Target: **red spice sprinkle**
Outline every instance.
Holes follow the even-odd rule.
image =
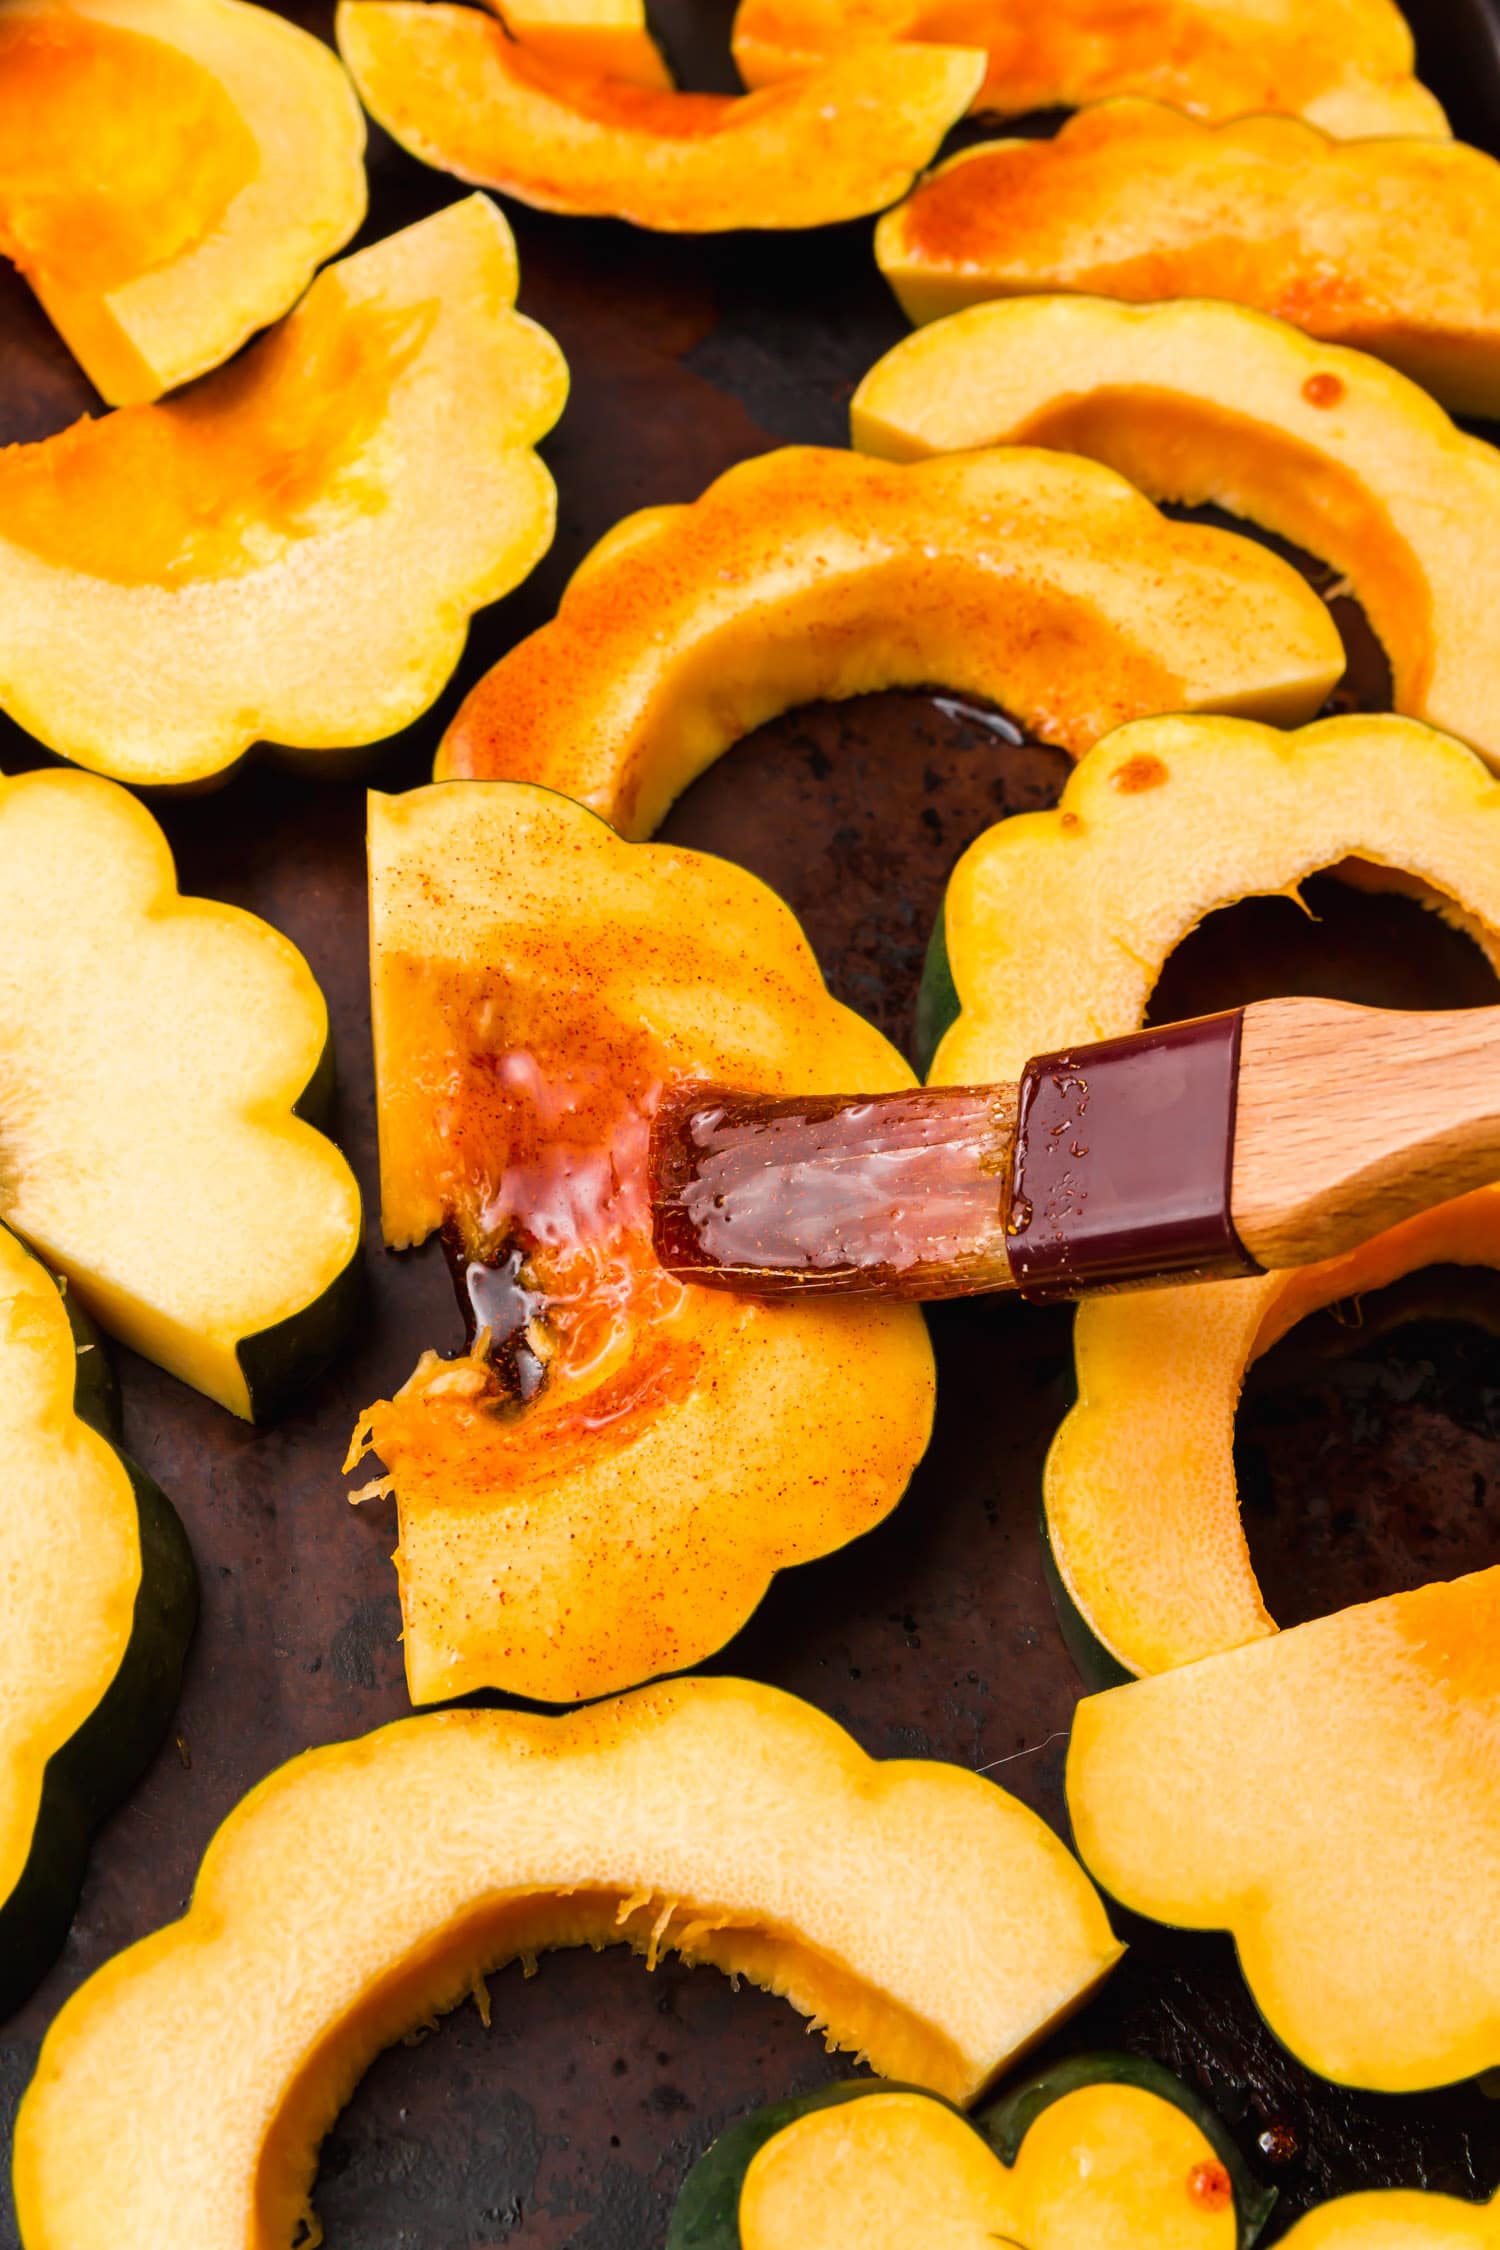
[[[1232,2183],[1226,2167],[1218,2160],[1209,2160],[1196,2165],[1188,2175],[1187,2187],[1190,2200],[1206,2211],[1216,2213],[1228,2208],[1232,2200]]]
[[[1333,407],[1341,401],[1345,393],[1345,385],[1342,379],[1333,373],[1324,371],[1309,376],[1302,385],[1302,395],[1309,404],[1316,408],[1325,409]]]
[[[1160,785],[1168,779],[1168,770],[1162,760],[1153,754],[1144,752],[1133,755],[1113,771],[1110,778],[1113,786],[1122,793],[1129,794],[1141,793]]]
[[[1063,811],[1060,816],[1060,826],[1065,831],[1072,831],[1078,829],[1081,825],[1081,816],[1069,811]]]

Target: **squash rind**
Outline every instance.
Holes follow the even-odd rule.
[[[471,691],[440,746],[436,777],[532,781],[573,795],[634,839],[650,835],[676,794],[740,735],[797,702],[908,685],[974,693],[1006,706],[1035,733],[1079,753],[1112,725],[1149,709],[1233,708],[1288,722],[1313,715],[1343,668],[1343,649],[1325,608],[1290,565],[1236,536],[1169,522],[1112,472],[1059,454],[1020,448],[894,466],[830,450],[792,447],[745,462],[719,478],[695,504],[625,520],[578,569],[555,618],[512,651]]]
[[[281,2242],[304,2212],[313,2148],[372,2053],[422,2014],[455,2003],[495,1961],[557,1943],[625,1942],[713,1961],[777,1989],[875,2062],[968,2098],[1108,1970],[1119,1953],[1094,1892],[1067,1850],[1035,1816],[984,1778],[933,1762],[873,1763],[835,1723],[794,1698],[751,1682],[696,1678],[559,1718],[466,1709],[405,1720],[362,1740],[308,1752],[252,1791],[209,1846],[187,1917],[115,1958],[73,1997],[51,2028],[18,2121],[14,2186],[27,2250],[75,2250],[177,2234],[205,2250]],[[124,2073],[140,2120],[160,2117],[162,2132],[108,2133]]]
[[[1489,626],[1500,600],[1500,451],[1461,431],[1416,384],[1368,355],[1321,344],[1260,313],[1204,300],[1138,307],[1089,296],[1050,296],[981,305],[903,340],[864,379],[851,406],[855,445],[882,458],[920,459],[997,443],[1054,444],[1106,462],[1159,502],[1211,503],[1313,552],[1347,579],[1391,661],[1395,709],[1454,735],[1500,766],[1500,675],[1490,654]]]

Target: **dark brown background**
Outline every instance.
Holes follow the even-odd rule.
[[[338,1462],[360,1408],[401,1381],[424,1344],[457,1345],[460,1321],[436,1250],[395,1261],[378,1244],[359,788],[298,782],[255,764],[218,795],[160,807],[187,888],[253,907],[303,946],[330,999],[343,1084],[336,1124],[371,1205],[366,1322],[334,1376],[280,1427],[252,1432],[132,1355],[120,1352],[129,1444],[177,1502],[200,1560],[205,1606],[175,1742],[100,1840],[69,1948],[32,2003],[0,2031],[0,2130],[8,2122],[56,2006],[105,1957],[182,1909],[207,1838],[248,1786],[286,1756],[404,1713],[389,1512],[345,1506]],[[491,2030],[467,2007],[422,2048],[395,2048],[369,2074],[326,2147],[317,2198],[334,2250],[422,2250],[503,2243],[531,2250],[650,2250],[688,2163],[728,2118],[837,2070],[785,2006],[714,1975],[583,1953],[497,1978]],[[720,1664],[794,1688],[837,1716],[873,1753],[935,1755],[990,1769],[1061,1828],[1064,1736],[1078,1686],[1052,1620],[1035,1533],[1039,1466],[1069,1392],[1068,1316],[979,1307],[941,1311],[938,1434],[904,1504],[885,1528],[844,1555],[784,1578]],[[456,689],[380,763],[386,787],[420,782],[458,690],[551,611],[566,575],[591,542],[628,509],[692,496],[729,463],[788,439],[843,443],[852,384],[904,328],[874,269],[867,224],[806,236],[675,242],[515,211],[526,309],[558,335],[574,371],[571,405],[545,451],[560,484],[559,538],[531,583],[479,620]],[[1240,1422],[1247,1521],[1272,1608],[1286,1622],[1500,1555],[1500,1298],[1437,1275],[1349,1329],[1326,1317],[1296,1334],[1257,1375]],[[988,820],[1053,799],[1065,764],[932,697],[894,695],[794,713],[735,750],[682,800],[667,833],[740,859],[775,882],[804,916],[835,989],[905,1042],[922,953],[951,860]],[[1474,2088],[1394,2101],[1323,2087],[1278,2051],[1243,1993],[1227,1942],[1137,1927],[1125,1966],[1057,2046],[1121,2044],[1172,2065],[1213,2096],[1291,2213],[1358,2184],[1423,2184],[1477,2196],[1500,2181],[1500,2109]],[[1285,989],[1432,1006],[1498,997],[1479,954],[1408,904],[1373,902],[1322,883],[1308,892],[1319,922],[1278,900],[1222,915],[1174,958],[1156,1002],[1161,1017]],[[97,404],[20,285],[0,268],[0,441],[41,437]],[[1500,70],[1479,0],[1436,0],[1421,23],[1426,69],[1472,137],[1500,137]],[[673,0],[661,17],[687,83],[727,85],[728,0]],[[371,237],[460,193],[374,134]],[[0,761],[12,769],[41,755],[0,726]]]

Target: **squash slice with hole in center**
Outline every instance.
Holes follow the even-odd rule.
[[[754,877],[704,854],[625,842],[583,807],[541,789],[460,783],[371,800],[372,989],[385,1239],[402,1248],[442,1228],[462,1265],[483,1340],[457,1361],[428,1352],[402,1391],[371,1409],[356,1444],[378,1454],[399,1505],[404,1651],[411,1698],[428,1703],[487,1686],[553,1703],[580,1700],[699,1662],[746,1622],[778,1569],[831,1551],[875,1525],[896,1504],[927,1443],[934,1395],[930,1344],[915,1307],[879,1304],[769,1306],[677,1282],[654,1259],[645,1168],[652,1113],[669,1092],[695,1079],[786,1093],[910,1085],[909,1069],[875,1029],[831,998],[792,914]]]
[[[987,49],[989,70],[972,106],[1001,115],[1076,106],[1114,95],[1147,95],[1197,115],[1220,118],[1265,111],[1297,112],[1341,135],[1404,134],[1445,135],[1449,129],[1438,101],[1415,80],[1412,36],[1394,0],[1058,0],[1044,8],[1034,0],[740,0],[733,29],[733,54],[747,85],[762,86],[798,75],[862,42],[946,40]]]
[[[575,796],[633,837],[649,836],[681,789],[743,734],[797,703],[898,687],[940,687],[993,700],[1039,737],[1079,753],[1114,724],[1149,711],[1200,708],[1251,712],[1283,722],[1311,717],[1343,670],[1343,650],[1327,610],[1288,563],[1234,534],[1167,521],[1120,478],[1093,464],[1021,448],[897,467],[822,448],[787,448],[730,469],[692,506],[650,509],[616,527],[576,572],[556,619],[511,651],[471,692],[442,743],[437,775],[532,780]]]
[[[271,926],[238,909],[177,894],[171,854],[155,820],[126,790],[94,777],[47,769],[0,781],[0,1217],[66,1277],[70,1294],[111,1333],[241,1416],[264,1417],[328,1362],[351,1308],[360,1236],[359,1189],[336,1147],[296,1113],[298,1104],[325,1102],[332,1083],[326,1003],[301,954]]]
[[[258,739],[315,754],[371,743],[404,726],[429,705],[459,660],[471,612],[513,587],[546,549],[553,533],[554,487],[531,447],[561,411],[567,371],[551,338],[512,311],[518,269],[509,229],[494,205],[476,195],[326,269],[290,317],[232,365],[166,403],[129,407],[35,444],[0,450],[0,706],[61,755],[137,784],[200,784],[222,777]]]
[[[51,2028],[18,2122],[14,2187],[26,2250],[95,2250],[174,2239],[203,2250],[280,2250],[305,2219],[317,2144],[378,2047],[468,1994],[487,1970],[553,1946],[619,1943],[711,1963],[779,1993],[816,2022],[830,2045],[863,2050],[874,2067],[968,2100],[1105,1975],[1120,1954],[1096,1895],[1067,1850],[1036,1816],[985,1778],[937,1761],[872,1762],[834,1722],[786,1693],[733,1679],[690,1679],[560,1718],[471,1709],[419,1717],[294,1760],[251,1792],[209,1846],[188,1916],[118,1956],[77,1992]],[[118,2131],[121,2088],[129,2086],[134,2129]]]
[[[1500,1864],[1500,1567],[1357,1607],[1085,1700],[1076,1710],[1066,1776],[1070,1815],[1081,1856],[1101,1883],[1131,1909],[1172,1925],[1230,1931],[1250,1991],[1272,2029],[1297,2060],[1327,2079],[1384,2093],[1409,2093],[1468,2078],[1500,2064],[1500,1918],[1495,1915],[1495,1870]]]
[[[1407,137],[1342,142],[1299,120],[1260,116],[1209,126],[1156,103],[1122,99],[1077,115],[1051,140],[988,143],[939,165],[877,228],[877,260],[911,320],[924,323],[981,300],[1065,290],[1136,302],[1205,298],[1232,301],[1285,320],[1324,341],[1369,351],[1425,385],[1456,412],[1493,415],[1500,410],[1500,290],[1486,245],[1500,236],[1500,163],[1461,143]]]
[[[665,91],[562,64],[474,9],[426,0],[340,0],[336,19],[340,50],[370,115],[419,160],[547,211],[618,218],[654,230],[685,233],[819,227],[881,210],[901,196],[966,109],[983,73],[983,56],[961,48],[931,47],[916,53],[874,49],[828,63],[803,83],[744,96]]]
[[[147,401],[226,360],[253,332],[287,312],[321,263],[352,236],[365,215],[364,124],[348,79],[324,44],[269,10],[237,0],[8,0],[0,15],[0,253],[14,259],[99,393],[112,405]]]
[[[678,2196],[665,2250],[934,2250],[997,2250],[1241,2250],[1251,2250],[1277,2197],[1259,2186],[1216,2116],[1161,2066],[1124,2055],[1081,2055],[1043,2070],[970,2119],[928,2092],[856,2080],[824,2086],[767,2107],[727,2128],[695,2164]]]
[[[1234,306],[1202,301],[1135,308],[1092,297],[1049,296],[976,307],[905,339],[864,378],[851,407],[855,444],[876,456],[910,459],[1001,443],[1050,445],[1106,462],[1159,503],[1213,504],[1309,551],[1345,576],[1390,660],[1395,708],[1458,736],[1500,766],[1500,667],[1490,626],[1500,606],[1500,452],[1457,429],[1443,410],[1404,376],[1365,355],[1318,344],[1287,325]]]
[[[71,1318],[56,1282],[9,1231],[0,1226],[0,1463],[10,1554],[0,1577],[0,1626],[6,1654],[0,1681],[0,2016],[27,1996],[62,1945],[79,1892],[90,1834],[132,1786],[167,1727],[197,1606],[193,1564],[180,1523],[159,1489],[116,1450],[112,1391],[98,1342],[76,1314]]]

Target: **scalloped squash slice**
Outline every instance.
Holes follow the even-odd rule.
[[[926,1329],[915,1307],[879,1304],[767,1306],[678,1283],[654,1259],[645,1168],[652,1114],[673,1087],[704,1080],[787,1093],[910,1085],[906,1064],[870,1025],[830,998],[796,921],[769,889],[730,864],[677,848],[628,844],[583,807],[543,789],[461,782],[370,800],[372,979],[385,1238],[399,1248],[444,1228],[484,1333],[466,1359],[425,1357],[398,1397],[373,1407],[358,1441],[381,1457],[398,1502],[405,1661],[412,1700],[431,1703],[486,1685],[553,1703],[583,1699],[700,1661],[745,1623],[778,1569],[830,1552],[876,1524],[899,1499],[929,1437],[934,1377]]]
[[[1122,93],[1144,95],[1214,119],[1264,111],[1298,112],[1340,135],[1448,133],[1437,99],[1415,80],[1413,38],[1394,0],[751,0],[740,0],[733,31],[734,57],[747,84],[758,87],[801,74],[860,43],[944,41],[987,49],[989,69],[972,106],[1001,115],[1085,104]]]
[[[863,379],[850,408],[855,444],[878,457],[910,459],[1004,443],[1055,446],[1107,463],[1156,502],[1215,506],[1310,551],[1346,578],[1390,660],[1395,709],[1458,736],[1500,767],[1500,663],[1492,628],[1500,600],[1500,451],[1461,431],[1425,392],[1377,359],[1314,341],[1290,326],[1238,306],[1204,300],[1141,306],[1066,294],[975,306],[903,339]]]
[[[360,1199],[352,1173],[334,1146],[294,1111],[328,1074],[326,1003],[300,953],[271,926],[236,908],[178,895],[170,852],[155,820],[127,791],[94,777],[45,769],[0,781],[0,1216],[60,1271],[83,1306],[111,1333],[242,1416],[263,1415],[327,1361],[348,1310],[360,1238]]]
[[[877,212],[901,196],[966,109],[984,70],[983,56],[958,48],[866,49],[821,68],[804,83],[741,97],[664,91],[562,64],[472,8],[418,0],[342,0],[336,17],[340,50],[370,114],[419,160],[540,208],[575,215],[611,216],[668,233],[810,228]]]
[[[67,1309],[57,1283],[8,1230],[0,1226],[0,1467],[7,1526],[7,1562],[0,1574],[0,1830],[0,2014],[9,2013],[34,1987],[63,1942],[78,1894],[91,1833],[131,1786],[158,1744],[172,1709],[196,1609],[195,1576],[183,1529],[165,1497],[112,1443],[112,1390],[97,1340]]]
[[[1455,1580],[1388,1597],[1082,1701],[1075,1714],[1067,1771],[1068,1806],[1080,1854],[1102,1885],[1133,1910],[1172,1925],[1230,1930],[1251,1992],[1274,2032],[1303,2065],[1336,2082],[1396,2094],[1444,2085],[1500,2065],[1500,1920],[1494,1905],[1500,1854],[1500,1567]]]
[[[1090,463],[1019,447],[896,468],[841,451],[794,447],[751,459],[726,472],[692,505],[648,509],[614,527],[577,569],[555,619],[514,648],[471,691],[442,742],[437,776],[528,780],[568,792],[633,837],[649,836],[681,789],[744,734],[797,703],[901,687],[941,687],[994,700],[1039,737],[1079,754],[1113,725],[1148,712],[1201,708],[1252,712],[1283,722],[1312,716],[1344,669],[1342,645],[1326,608],[1290,564],[1230,532],[1167,521],[1123,479]]]
[[[135,784],[198,784],[223,776],[256,740],[316,753],[371,743],[405,726],[432,702],[459,659],[471,613],[516,585],[551,543],[553,483],[531,448],[562,410],[567,370],[551,338],[511,310],[518,278],[513,240],[500,212],[475,195],[326,269],[291,315],[234,363],[171,401],[124,408],[39,443],[0,450],[0,705],[57,753]]]
[[[347,78],[323,43],[267,9],[239,0],[6,0],[0,11],[0,253],[14,259],[99,393],[113,405],[146,401],[217,365],[296,301],[319,264],[350,239],[365,215],[364,123]]]
[[[1464,144],[1411,137],[1342,142],[1296,119],[1258,116],[1212,126],[1150,101],[1120,100],[1071,118],[1053,140],[992,141],[936,168],[876,229],[877,260],[911,320],[923,323],[982,300],[1062,290],[1143,303],[1186,297],[1228,300],[1285,319],[1314,337],[1372,352],[1429,388],[1457,413],[1500,414],[1500,162]]]
[[[1480,2205],[1442,2194],[1413,2190],[1378,2190],[1344,2196],[1317,2207],[1300,2219],[1283,2238],[1283,2250],[1500,2250],[1500,2199]]]
[[[232,1813],[208,1848],[187,1916],[114,1958],[76,1993],[51,2027],[18,2121],[14,2192],[26,2250],[114,2250],[174,2242],[200,2250],[274,2250],[319,2235],[307,2201],[319,2141],[379,2047],[470,1994],[485,1971],[552,1947],[630,1943],[653,1963],[669,1950],[771,1989],[816,2022],[830,2047],[862,2050],[874,2067],[966,2102],[1106,1976],[1121,1953],[1099,1900],[1071,1854],[1036,1815],[986,1778],[940,1761],[872,1761],[832,1719],[792,1696],[749,1681],[695,1678],[559,1717],[472,1708],[405,1720],[357,1741],[312,1750],[270,1776]]]

